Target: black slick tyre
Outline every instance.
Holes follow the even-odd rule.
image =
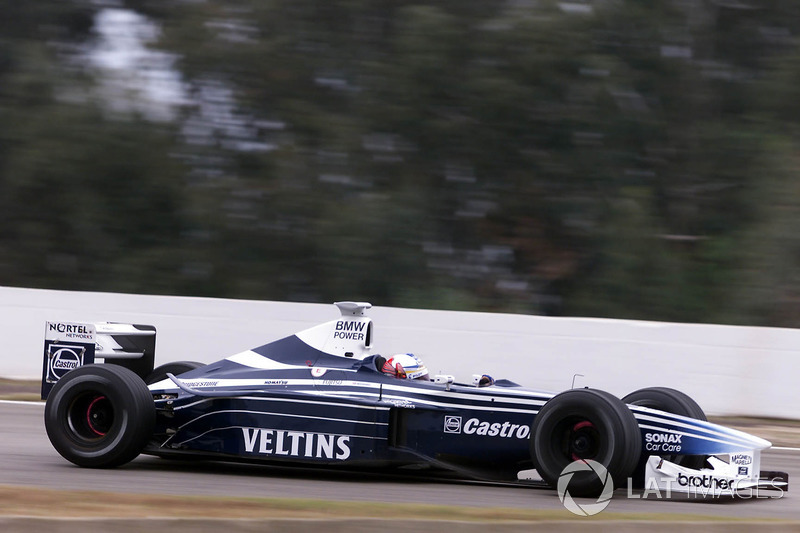
[[[147,387],[140,377],[130,370],[116,365],[95,364],[83,366],[69,372],[56,383],[48,397],[45,407],[45,428],[49,439],[56,450],[67,460],[79,466],[94,468],[111,468],[127,463],[140,454],[152,435],[156,417],[153,399]]]
[[[681,391],[664,387],[651,387],[637,390],[621,399],[625,403],[655,409],[700,420],[706,421],[707,417],[701,407],[689,396]],[[661,455],[664,459],[682,466],[694,469],[700,469],[706,466],[706,456],[694,455]],[[645,465],[648,455],[645,451],[634,476],[637,486],[643,486]]]
[[[641,439],[638,425],[630,409],[619,399],[604,391],[586,388],[566,391],[551,398],[536,415],[532,426],[530,446],[532,460],[540,476],[552,487],[556,487],[562,471],[572,462],[578,460],[593,460],[604,466],[613,481],[615,487],[622,487],[638,464],[641,451]],[[567,488],[572,496],[595,497],[603,492],[605,480],[601,480],[594,471],[581,471],[573,473]]]
[[[177,376],[186,372],[205,366],[203,363],[191,361],[176,361],[158,366],[145,378],[145,382],[148,386],[168,378],[167,377],[167,373]]]

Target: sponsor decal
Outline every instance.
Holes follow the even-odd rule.
[[[188,386],[195,387],[213,387],[218,385],[219,381],[201,381],[187,380],[182,382]]]
[[[339,386],[343,384],[345,380],[339,379],[326,379],[321,382],[325,386]]]
[[[320,377],[326,373],[328,369],[324,368],[315,367],[311,369],[311,373],[313,377]]]
[[[462,418],[459,416],[445,416],[444,421],[444,433],[461,433]]]
[[[482,421],[477,418],[471,418],[462,424],[462,418],[459,416],[445,416],[444,423],[444,433],[461,433],[469,435],[474,435],[494,437],[526,439],[530,434],[530,427],[527,425],[514,424],[508,421],[491,423],[487,421]]]
[[[660,452],[680,452],[681,448],[683,435],[671,433],[645,433],[645,448],[647,451]]]
[[[749,474],[749,468],[746,466],[739,466],[738,469],[738,474],[736,475],[743,476],[748,476]]]
[[[530,433],[530,427],[526,425],[513,424],[507,421],[502,423],[492,423],[480,420],[476,418],[472,418],[464,422],[463,433],[468,434],[472,434],[488,436],[496,436],[508,438],[515,437],[519,439],[524,439],[528,437]]]
[[[264,455],[324,459],[345,460],[349,458],[351,451],[349,446],[350,436],[261,428],[250,428],[242,427],[245,452]]]
[[[342,321],[337,321],[333,338],[337,339],[361,341],[365,340],[365,328],[368,322]]]
[[[673,499],[673,493],[677,493],[682,501],[689,499],[727,498],[731,496],[740,499],[781,499],[785,494],[784,488],[771,484],[780,481],[786,481],[776,477],[769,480],[762,480],[762,484],[751,486],[746,480],[725,478],[718,478],[708,475],[693,475],[679,474],[677,478],[672,476],[660,477],[646,477],[644,491],[634,493],[633,486],[633,478],[628,477],[627,490],[627,499],[649,499],[652,495],[657,499]],[[684,488],[678,489],[674,488],[676,483]]]
[[[715,477],[711,475],[692,475],[688,476],[682,473],[678,473],[678,484],[683,487],[688,487],[708,489],[719,490],[732,490],[734,487],[734,481],[729,479]]]
[[[751,465],[753,460],[752,455],[743,453],[736,454],[731,454],[731,463],[738,465]]]
[[[57,333],[59,338],[81,340],[87,340],[92,341],[94,336],[93,328],[81,324],[49,323],[47,324],[49,333]]]
[[[54,383],[64,376],[68,372],[83,365],[84,359],[85,348],[83,347],[59,344],[50,344],[48,351],[48,358],[49,360],[46,381],[49,383]]]
[[[288,380],[265,380],[263,385],[288,385]]]
[[[396,407],[400,408],[404,408],[413,409],[417,406],[409,400],[403,399],[384,398],[384,401],[391,404]]]

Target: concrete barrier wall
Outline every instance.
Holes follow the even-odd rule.
[[[432,373],[452,373],[460,380],[469,380],[472,373],[487,373],[539,389],[559,391],[570,387],[575,373],[575,385],[602,388],[620,396],[644,386],[666,386],[680,389],[694,397],[708,414],[776,417],[800,419],[800,387],[795,383],[800,375],[800,330],[596,319],[402,309],[377,306],[368,312],[375,322],[375,353],[413,352],[422,357]],[[0,354],[0,377],[38,378],[41,373],[44,321],[111,321],[152,324],[158,328],[156,364],[177,360],[211,362],[337,317],[340,313],[333,305],[37,290],[0,287],[0,334],[5,348]]]

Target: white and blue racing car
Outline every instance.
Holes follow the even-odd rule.
[[[152,326],[47,322],[45,335],[42,396],[46,401],[45,423],[50,442],[64,458],[82,467],[108,468],[125,464],[141,454],[321,466],[342,465],[351,468],[426,468],[450,471],[469,478],[517,482],[521,471],[535,469],[546,484],[555,488],[564,469],[574,461],[595,462],[606,468],[618,488],[630,480],[638,486],[681,493],[721,496],[756,490],[787,491],[788,474],[761,470],[760,452],[772,445],[766,440],[707,421],[702,409],[689,396],[669,388],[643,388],[621,399],[601,390],[582,388],[555,394],[526,388],[505,379],[486,386],[456,383],[452,376],[436,376],[430,380],[399,379],[382,371],[386,360],[373,353],[373,323],[367,315],[368,302],[338,302],[339,318],[207,365],[188,362],[169,363],[155,368],[155,330]],[[594,471],[584,469],[573,474],[569,488],[572,495],[599,495],[604,486]]]

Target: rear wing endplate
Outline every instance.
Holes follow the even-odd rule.
[[[43,361],[41,397],[45,400],[55,383],[68,372],[81,366],[93,363],[102,358],[105,363],[123,366],[130,369],[144,379],[154,369],[156,332],[155,326],[104,322],[94,323],[46,322]]]

